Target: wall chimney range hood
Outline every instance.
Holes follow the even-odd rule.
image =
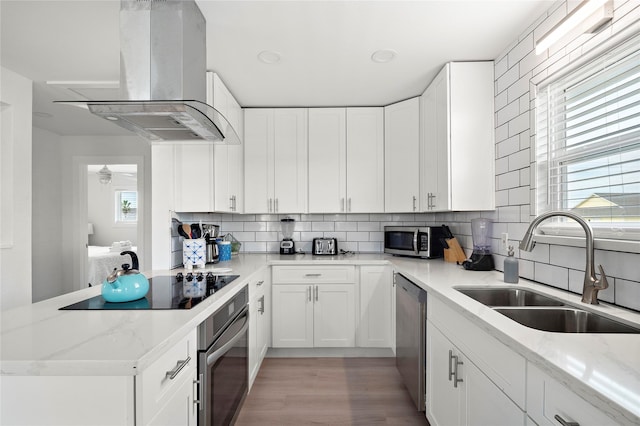
[[[56,101],[58,103],[86,107],[90,112],[139,135],[150,141],[188,141],[201,140],[224,144],[241,144],[238,135],[226,118],[218,111],[202,100],[206,98],[206,21],[194,0],[120,0],[120,96],[123,100]]]

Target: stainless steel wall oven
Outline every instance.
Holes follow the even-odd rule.
[[[225,425],[234,424],[248,390],[248,328],[249,324],[248,291],[246,285],[241,291],[199,326],[198,382],[199,386],[198,398],[199,402],[198,425],[202,426]]]

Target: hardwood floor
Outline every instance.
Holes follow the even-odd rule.
[[[254,384],[240,412],[236,425],[398,425],[429,425],[423,412],[418,412],[403,384],[395,365],[395,358],[265,358]]]

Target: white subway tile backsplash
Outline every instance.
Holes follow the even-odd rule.
[[[506,173],[497,176],[497,182],[496,189],[499,190],[514,188],[520,186],[519,178],[520,174],[518,170]]]
[[[509,189],[509,204],[513,205],[530,204],[530,190],[529,186],[524,186],[516,188]]]
[[[550,263],[559,266],[580,270],[580,269],[584,270],[586,262],[585,248],[556,245],[550,245]]]
[[[616,279],[615,282],[616,287],[615,290],[615,304],[640,311],[640,282],[621,279]]]
[[[372,222],[357,222],[357,230],[360,231],[380,231],[380,226],[379,222],[375,222],[371,221]]]
[[[311,230],[315,232],[320,231],[334,231],[335,227],[334,222],[312,222],[311,229]]]
[[[568,269],[547,264],[541,263],[536,263],[534,269],[535,280],[561,289],[568,290]]]
[[[569,291],[581,295],[583,290],[584,276],[585,278],[584,270],[579,270],[569,269]],[[598,299],[610,303],[614,303],[615,297],[615,284],[612,278],[609,282],[609,287],[606,289],[598,292]]]
[[[358,229],[358,222],[335,222],[335,230],[338,231],[357,231]]]

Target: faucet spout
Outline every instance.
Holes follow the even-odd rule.
[[[536,228],[546,219],[559,216],[570,218],[580,224],[585,232],[586,243],[586,261],[584,282],[583,287],[582,302],[592,304],[599,304],[597,297],[598,291],[608,288],[608,282],[603,267],[599,264],[600,279],[596,278],[594,263],[594,241],[593,232],[590,225],[580,216],[571,212],[551,211],[538,216],[531,222],[520,243],[520,249],[526,251],[532,251],[535,246],[534,233]]]

